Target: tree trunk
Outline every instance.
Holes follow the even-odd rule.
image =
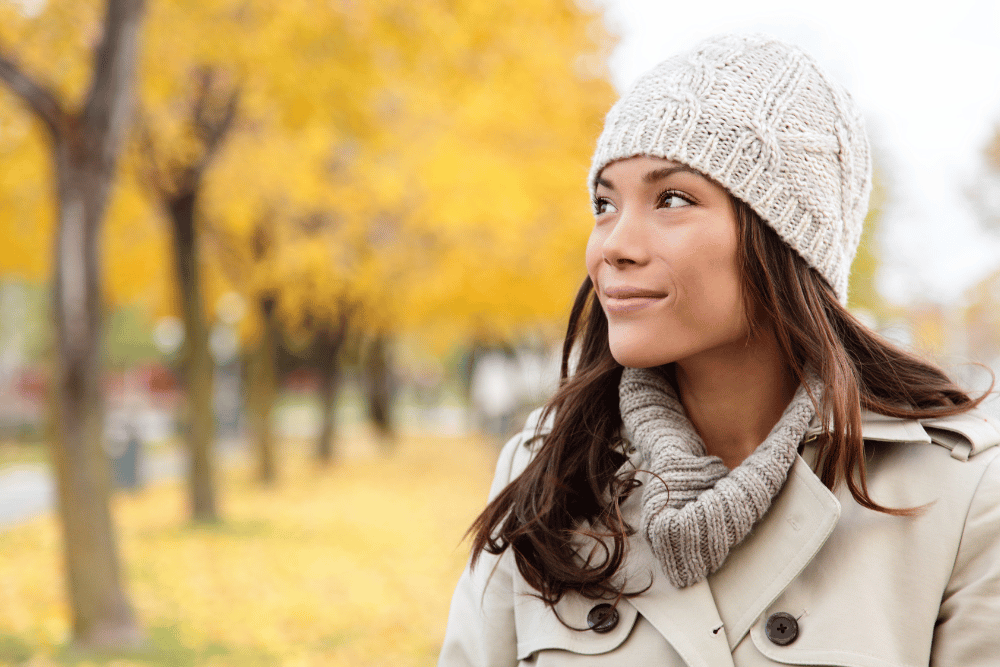
[[[57,154],[59,206],[55,254],[53,307],[58,351],[54,374],[55,416],[53,423],[52,459],[57,477],[59,511],[65,542],[65,560],[75,643],[84,647],[135,645],[143,637],[123,587],[115,532],[109,509],[110,481],[108,461],[103,445],[104,407],[100,353],[102,320],[100,261],[100,222],[103,215],[102,187],[92,182],[97,174],[88,173],[88,164],[76,164],[66,145]]]
[[[194,96],[190,121],[191,134],[201,142],[201,153],[173,159],[159,156],[150,128],[141,123],[139,133],[145,165],[143,173],[150,188],[166,211],[171,223],[175,270],[179,286],[186,337],[181,363],[183,380],[186,389],[185,438],[189,453],[189,487],[191,516],[196,521],[216,521],[219,517],[215,478],[214,451],[216,432],[213,395],[215,365],[209,349],[209,325],[204,316],[203,289],[199,260],[200,230],[197,219],[199,194],[202,187],[204,173],[232,126],[239,97],[238,89],[227,89],[222,95],[215,87],[216,71],[205,66],[193,73]]]
[[[472,379],[476,364],[482,353],[483,347],[479,342],[473,341],[468,347],[462,356],[459,367],[460,383],[462,394],[466,406],[472,406]]]
[[[173,228],[173,249],[175,269],[180,288],[185,330],[184,351],[181,362],[183,379],[186,390],[186,406],[184,416],[186,442],[189,454],[189,499],[191,516],[196,521],[209,522],[218,521],[219,515],[216,494],[214,455],[215,427],[213,399],[214,362],[209,351],[209,329],[204,317],[201,272],[198,259],[198,242],[195,215],[197,200],[195,189],[173,196],[167,204]]]
[[[391,413],[394,390],[391,375],[391,365],[388,336],[383,332],[379,332],[371,341],[364,360],[365,385],[369,419],[375,428],[381,444],[387,448],[394,442],[395,431]]]
[[[264,297],[259,301],[262,320],[262,330],[257,346],[252,352],[247,365],[248,407],[252,436],[257,457],[257,473],[259,482],[265,486],[273,485],[278,480],[278,468],[276,450],[272,425],[272,414],[276,398],[277,388],[276,358],[277,354],[277,327],[274,321],[274,299],[269,297]]]
[[[341,382],[341,356],[346,330],[346,318],[337,329],[329,330],[320,334],[317,346],[320,381],[319,390],[322,416],[320,433],[316,444],[315,455],[318,463],[325,465],[332,463],[334,456],[334,441],[336,437],[336,410]]]
[[[100,40],[91,63],[91,82],[79,111],[71,111],[55,91],[26,73],[0,41],[0,79],[32,112],[47,132],[56,181],[57,221],[52,280],[52,311],[57,344],[52,381],[52,457],[57,483],[59,516],[64,537],[66,577],[75,644],[85,647],[111,647],[137,644],[143,637],[122,584],[117,544],[109,508],[110,476],[103,441],[104,411],[101,358],[102,314],[101,229],[121,147],[131,113],[141,23],[144,12],[144,0],[108,0]]]

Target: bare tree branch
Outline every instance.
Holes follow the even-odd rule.
[[[235,85],[227,92],[220,91],[217,82],[219,78],[217,69],[210,67],[204,67],[199,71],[195,98],[192,109],[192,127],[195,134],[202,142],[203,150],[201,157],[190,165],[190,177],[196,183],[212,160],[228,134],[236,117],[241,91],[240,86]]]
[[[227,100],[223,103],[214,127],[208,137],[207,147],[210,153],[214,154],[221,144],[223,140],[228,134],[234,122],[238,109],[241,92],[241,88],[237,85],[230,93]]]
[[[156,146],[145,114],[141,106],[136,112],[134,121],[135,131],[142,157],[137,168],[137,173],[140,183],[155,197],[158,202],[165,202],[169,193],[173,192],[173,186],[168,175],[161,166]]]
[[[6,49],[0,44],[0,80],[6,82],[10,90],[21,99],[46,126],[55,138],[59,137],[63,126],[65,114],[57,97],[48,87],[44,86],[25,73],[15,61],[6,54]]]

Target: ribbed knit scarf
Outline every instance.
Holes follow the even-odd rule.
[[[721,567],[731,549],[741,542],[769,508],[774,497],[783,485],[796,455],[797,448],[816,411],[804,386],[799,387],[779,421],[758,448],[736,468],[729,470],[719,457],[707,455],[706,447],[688,419],[674,389],[662,373],[653,369],[625,368],[620,384],[620,408],[627,436],[644,457],[642,468],[652,473],[642,495],[641,528],[672,584],[679,588],[697,583]],[[821,385],[815,376],[809,376],[808,383],[817,401],[822,397]]]

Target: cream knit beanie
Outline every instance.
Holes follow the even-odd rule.
[[[588,181],[592,195],[601,170],[615,160],[641,155],[665,158],[690,166],[724,186],[730,193],[747,203],[832,286],[841,302],[846,304],[849,269],[859,243],[871,189],[871,156],[863,119],[848,93],[818,68],[817,62],[797,48],[767,36],[725,35],[707,39],[690,52],[669,58],[639,80],[609,111],[593,159]]]

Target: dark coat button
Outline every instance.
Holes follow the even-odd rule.
[[[609,632],[615,628],[619,621],[619,613],[617,609],[610,604],[604,603],[594,606],[589,612],[587,618],[587,622],[590,629],[598,633],[605,633]]]
[[[766,635],[771,642],[777,645],[782,646],[788,645],[794,641],[798,634],[798,625],[796,619],[788,613],[782,612],[778,612],[770,616],[766,621],[765,630]]]

